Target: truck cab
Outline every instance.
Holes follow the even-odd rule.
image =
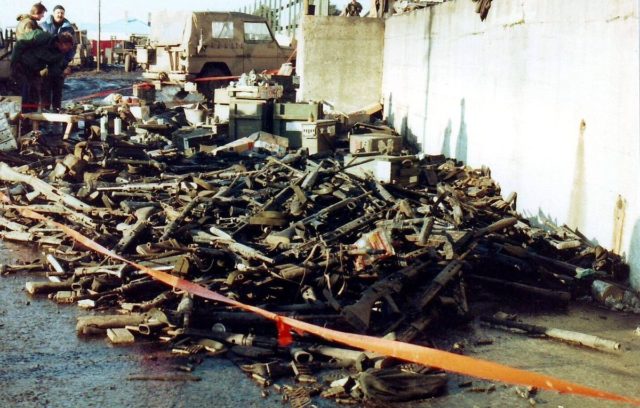
[[[238,76],[251,70],[260,71],[278,69],[292,54],[294,48],[279,46],[265,18],[237,12],[186,12],[178,13],[165,11],[151,14],[151,32],[148,46],[136,48],[136,61],[145,69],[143,76],[148,79],[182,85],[197,78],[225,76]],[[212,85],[203,83],[197,88],[203,93],[207,94]]]

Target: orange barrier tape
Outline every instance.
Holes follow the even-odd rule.
[[[205,77],[197,78],[192,81],[197,82],[203,82],[216,81],[220,81],[236,79],[240,78],[240,76],[216,76],[214,77]]]
[[[424,365],[437,367],[445,370],[488,380],[535,387],[560,392],[634,404],[640,407],[640,399],[622,396],[549,376],[514,368],[500,364],[417,345],[328,329],[271,312],[230,299],[220,294],[194,283],[163,272],[157,271],[128,260],[93,241],[73,229],[49,219],[34,211],[25,208],[20,210],[24,216],[47,222],[61,229],[68,235],[86,247],[102,254],[134,266],[160,281],[171,286],[204,298],[228,304],[260,315],[276,322],[279,332],[288,326],[297,331],[316,335],[330,341],[342,343],[348,346]]]

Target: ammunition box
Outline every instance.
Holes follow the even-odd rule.
[[[302,147],[302,123],[307,122],[311,117],[313,120],[323,117],[322,105],[317,103],[277,103],[274,105],[273,122],[273,129],[275,134],[289,139],[289,147],[296,149]]]
[[[333,150],[336,132],[336,120],[318,120],[314,122],[304,122],[301,124],[302,130],[302,147],[307,148],[310,154],[314,154],[326,151]]]
[[[297,149],[302,147],[302,124],[307,120],[295,120],[273,119],[273,133],[280,136],[287,138],[289,141],[289,147],[293,149]]]
[[[367,134],[352,134],[349,138],[349,149],[350,153],[370,153],[374,152],[385,153],[399,153],[402,149],[402,137],[381,133],[371,133]]]
[[[202,144],[211,144],[216,134],[209,129],[205,128],[198,128],[196,129],[190,128],[179,129],[172,133],[172,140],[174,145],[178,148],[184,150],[196,147]]]
[[[229,108],[229,135],[232,140],[236,140],[250,135],[256,132],[262,131],[271,132],[271,121],[273,105],[272,101],[264,100],[231,98]]]
[[[418,158],[412,155],[406,156],[390,156],[386,155],[357,157],[352,155],[345,155],[344,160],[344,165],[351,165],[345,171],[360,177],[365,177],[370,173],[379,181],[383,183],[396,183],[402,185],[412,185],[418,182],[418,178],[419,170],[417,166]],[[370,161],[373,156],[374,160]]]
[[[277,99],[283,96],[283,87],[280,85],[271,85],[261,86],[255,85],[257,86],[245,86],[227,87],[228,93],[231,98],[254,99],[258,100]]]
[[[229,105],[230,103],[230,98],[228,88],[218,88],[214,90],[214,100],[216,104],[220,104]]]
[[[273,119],[288,120],[307,121],[312,117],[313,120],[322,119],[323,117],[322,105],[318,103],[276,103],[274,107],[274,112]]]

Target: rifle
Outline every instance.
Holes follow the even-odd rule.
[[[158,211],[158,208],[153,206],[147,206],[135,210],[136,221],[133,225],[123,232],[123,236],[114,248],[117,253],[125,253],[138,238],[150,230],[151,226],[148,220],[154,213]]]
[[[381,210],[376,212],[366,214],[321,235],[315,238],[310,239],[290,249],[285,251],[278,255],[277,259],[283,259],[289,256],[298,254],[311,249],[316,245],[320,243],[330,244],[346,235],[359,230],[373,222],[384,216],[384,211]]]
[[[431,263],[427,261],[421,261],[416,264],[408,266],[376,282],[367,289],[356,303],[343,308],[342,315],[348,323],[358,330],[365,331],[369,328],[370,324],[371,311],[375,303],[381,299],[385,299],[394,310],[400,311],[391,295],[400,293],[406,285],[418,279],[422,271]],[[475,248],[475,244],[469,243],[487,233],[496,231],[517,223],[517,218],[505,218],[474,232],[469,232],[468,237],[463,243],[469,248],[440,272],[421,296],[418,306],[419,311],[425,309],[448,282],[460,272],[462,265],[462,260]]]
[[[229,234],[213,226],[209,228],[212,234],[198,230],[192,230],[191,232],[194,242],[198,243],[215,244],[223,244],[232,252],[249,259],[254,259],[271,264],[276,263],[273,258],[268,257],[258,250],[238,242]]]
[[[400,293],[407,284],[416,280],[431,263],[431,261],[420,261],[413,265],[408,266],[376,282],[364,291],[359,300],[355,303],[343,308],[341,314],[346,321],[357,330],[364,332],[369,328],[372,308],[377,301],[383,298],[395,309],[400,310],[395,306],[395,302],[391,297],[392,294]]]
[[[173,189],[178,188],[180,181],[169,181],[171,182],[155,183],[137,183],[121,184],[101,185],[96,188],[97,191],[122,191],[126,192],[135,191],[155,191],[160,190]]]
[[[599,277],[607,277],[608,275],[601,271],[596,271],[590,268],[584,268],[562,261],[543,256],[524,248],[508,244],[501,245],[497,244],[494,244],[496,248],[500,249],[515,257],[529,259],[539,262],[548,264],[577,279],[594,276]]]
[[[320,218],[327,216],[333,212],[342,208],[363,198],[371,195],[371,191],[355,197],[347,198],[323,208],[317,212],[294,223],[289,227],[284,230],[270,233],[265,239],[266,243],[276,247],[280,245],[289,246],[294,235],[296,227],[302,226],[303,227],[309,224],[320,222]]]

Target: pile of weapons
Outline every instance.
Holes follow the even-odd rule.
[[[424,330],[443,322],[467,322],[473,317],[468,302],[491,292],[494,298],[516,298],[560,305],[589,294],[592,281],[613,282],[624,279],[626,267],[616,255],[591,244],[580,234],[565,227],[536,228],[516,213],[516,194],[503,198],[488,169],[472,169],[442,156],[428,156],[419,161],[419,183],[410,186],[390,185],[352,175],[336,155],[306,156],[302,150],[278,157],[259,149],[196,154],[188,158],[175,152],[149,151],[148,146],[111,136],[105,140],[68,141],[51,148],[52,160],[19,155],[0,164],[0,238],[40,245],[46,256],[28,264],[2,265],[2,273],[46,271],[49,281],[27,282],[27,292],[94,311],[78,319],[78,335],[107,335],[113,343],[127,343],[139,338],[155,338],[182,356],[225,354],[261,385],[281,392],[299,407],[318,394],[342,403],[359,403],[364,398],[381,401],[420,399],[434,395],[446,388],[446,374],[432,368],[405,364],[374,354],[337,347],[317,338],[294,333],[294,347],[278,347],[276,325],[262,317],[171,289],[125,263],[88,251],[53,225],[20,215],[26,207],[68,226],[130,260],[184,278],[239,301],[330,328],[419,343],[428,341]]]

